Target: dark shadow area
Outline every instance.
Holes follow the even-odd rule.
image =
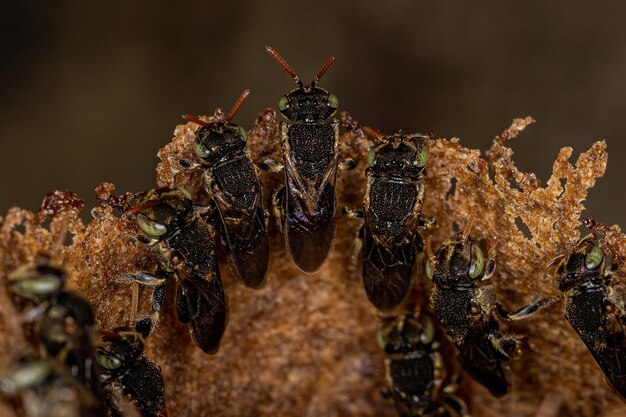
[[[626,78],[626,27],[623,23],[626,4],[611,2],[590,3],[558,1],[546,4],[490,1],[438,3],[401,0],[382,8],[379,2],[317,2],[304,10],[293,2],[258,2],[212,3],[193,0],[180,5],[139,1],[130,3],[88,2],[3,2],[0,11],[0,213],[15,205],[35,210],[45,193],[53,189],[71,189],[87,200],[87,207],[96,204],[93,189],[101,181],[115,182],[119,191],[147,189],[153,185],[157,149],[169,141],[182,113],[208,114],[217,106],[229,107],[246,87],[253,93],[234,121],[249,128],[260,111],[277,103],[279,97],[295,85],[265,52],[265,44],[277,49],[306,82],[310,80],[330,54],[337,59],[320,84],[339,96],[341,110],[348,110],[356,119],[387,132],[435,130],[437,137],[460,137],[465,146],[487,149],[493,136],[509,125],[512,118],[531,115],[539,121],[512,143],[520,169],[536,172],[544,183],[559,148],[572,145],[575,157],[597,140],[606,138],[610,155],[609,170],[589,196],[587,214],[606,223],[620,223],[626,198],[620,191],[625,188]]]

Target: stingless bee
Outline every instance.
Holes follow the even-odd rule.
[[[249,90],[245,90],[225,118],[221,109],[216,110],[217,120],[209,123],[189,115],[182,116],[186,119],[200,125],[193,143],[194,154],[203,162],[196,164],[186,161],[180,161],[185,167],[202,168],[204,187],[216,206],[221,222],[222,237],[229,254],[235,275],[248,287],[259,288],[264,282],[268,267],[269,257],[269,247],[266,224],[266,217],[262,201],[262,191],[256,167],[252,162],[246,146],[247,136],[245,129],[230,122],[249,94]]]
[[[155,273],[141,272],[125,277],[127,279],[153,288],[151,299],[153,314],[138,325],[150,329],[156,324],[165,296],[168,279],[175,279],[177,283],[176,305],[179,322],[188,324],[192,338],[204,352],[212,354],[217,352],[228,321],[228,302],[225,296],[215,252],[215,230],[203,217],[210,208],[195,208],[189,194],[185,189],[165,187],[147,191],[140,196],[137,205],[127,211],[124,215],[134,215],[138,226],[144,234],[140,238],[144,243],[154,246],[160,261]]]

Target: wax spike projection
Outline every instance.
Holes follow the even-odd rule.
[[[316,274],[304,275],[291,260],[275,221],[269,221],[271,255],[266,286],[256,291],[238,284],[227,266],[227,253],[218,253],[230,307],[230,319],[218,353],[211,357],[195,347],[186,326],[177,321],[173,282],[169,284],[158,326],[146,341],[146,355],[162,368],[169,416],[395,416],[394,404],[379,394],[384,382],[384,352],[377,346],[378,312],[367,300],[359,274],[351,272],[347,264],[358,222],[338,215],[335,241],[329,257]],[[496,272],[491,279],[500,300],[511,311],[540,298],[563,295],[554,288],[546,266],[551,259],[572,249],[579,239],[583,201],[596,180],[604,174],[607,162],[606,143],[597,141],[572,164],[572,148],[563,148],[555,159],[552,175],[544,185],[532,174],[518,171],[512,159],[513,151],[506,145],[534,120],[516,118],[511,127],[497,136],[483,157],[480,151],[464,148],[458,139],[429,139],[423,216],[437,219],[423,234],[431,236],[434,249],[474,217],[471,237],[485,247],[495,245]],[[152,268],[156,261],[150,248],[137,240],[139,233],[133,218],[119,215],[129,207],[130,196],[115,193],[113,184],[101,184],[97,190],[100,206],[91,209],[92,220],[84,224],[75,208],[41,215],[14,207],[5,215],[0,224],[0,281],[6,284],[7,273],[45,253],[68,271],[68,287],[81,292],[92,304],[100,329],[111,329],[126,324],[130,316],[132,288],[119,277]],[[529,319],[502,325],[502,330],[524,336],[521,358],[508,360],[511,390],[498,400],[466,374],[456,394],[466,402],[472,416],[624,416],[626,408],[610,388],[587,348],[564,318],[563,303],[556,303]],[[189,123],[176,127],[173,140],[158,152],[157,185],[184,187],[200,205],[208,201],[199,172],[181,167],[180,160],[193,158],[192,144],[197,125]],[[365,190],[366,155],[370,145],[362,135],[345,133],[340,139],[342,155],[356,159],[357,167],[340,175],[337,181],[338,208],[360,206]],[[281,158],[274,111],[262,112],[247,138],[252,162]],[[0,286],[0,358],[6,361],[26,343],[23,335],[11,330],[19,327],[7,302],[6,285]],[[626,240],[617,227],[612,227],[601,245],[625,267]],[[265,207],[271,207],[271,192],[281,184],[281,176],[261,173]],[[148,289],[141,287],[137,317],[150,313]],[[416,284],[427,290],[430,285],[417,259]],[[58,244],[57,233],[65,227],[70,232],[63,245]],[[0,402],[1,415],[12,416],[7,404]],[[443,349],[444,355],[453,355],[455,350]],[[456,359],[446,361],[459,368]],[[214,115],[200,120],[215,121]]]

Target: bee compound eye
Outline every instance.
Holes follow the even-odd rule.
[[[414,162],[417,167],[425,167],[427,163],[428,159],[428,151],[425,147],[421,146],[420,146],[415,159]]]
[[[285,95],[281,97],[278,103],[279,110],[282,112],[289,108],[289,100],[287,96]]]
[[[21,292],[22,292],[38,296],[45,296],[56,293],[62,288],[62,281],[59,276],[52,274],[35,274],[26,278],[16,281],[15,286]]]
[[[142,213],[138,213],[136,217],[137,224],[143,232],[152,237],[159,237],[165,235],[167,232],[167,227],[151,219]]]
[[[596,245],[589,249],[585,257],[585,265],[588,270],[593,270],[599,267],[602,262],[604,258],[604,254],[602,250],[599,246]]]
[[[470,252],[470,256],[471,258],[469,272],[469,276],[473,279],[479,277],[483,273],[484,267],[485,262],[483,253],[479,246],[471,243]]]
[[[105,350],[101,348],[95,348],[95,355],[97,364],[101,367],[108,370],[112,370],[120,368],[122,364],[122,360],[116,356]]]
[[[14,372],[4,379],[0,379],[0,391],[9,393],[37,386],[44,382],[49,375],[51,370],[48,364],[44,361],[37,360],[23,364]]]
[[[373,167],[376,163],[376,156],[374,150],[370,150],[368,154],[368,160],[367,158],[368,166]]]
[[[210,155],[210,151],[202,144],[198,137],[196,137],[196,138],[193,142],[193,148],[194,152],[198,157],[202,159],[206,158]]]
[[[333,94],[329,94],[328,99],[328,106],[333,109],[337,109],[339,107],[339,103],[338,98],[337,96]]]
[[[244,128],[240,126],[239,129],[241,136],[244,141],[247,141],[247,132]]]

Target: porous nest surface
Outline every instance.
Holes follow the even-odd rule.
[[[260,290],[247,289],[232,276],[222,253],[221,270],[230,306],[230,321],[219,352],[211,357],[194,346],[186,326],[177,322],[174,306],[174,292],[169,288],[159,326],[147,342],[147,354],[163,368],[169,416],[395,416],[394,406],[378,393],[384,381],[384,355],[377,345],[378,313],[367,301],[359,275],[349,271],[348,259],[359,224],[339,215],[335,243],[328,260],[316,274],[304,275],[292,263],[273,218],[270,222],[272,254],[267,284]],[[534,175],[517,170],[506,142],[516,137],[533,119],[518,119],[495,140],[485,155],[462,146],[458,139],[434,139],[426,141],[430,154],[425,182],[426,192],[424,216],[436,218],[436,225],[423,233],[432,236],[434,249],[475,216],[471,235],[485,246],[494,243],[498,263],[493,281],[501,301],[513,310],[538,297],[558,295],[544,266],[553,258],[570,250],[580,237],[580,218],[586,193],[605,172],[607,157],[605,142],[597,142],[571,165],[572,148],[562,148],[554,163],[552,175],[543,187]],[[9,272],[45,253],[69,272],[69,287],[81,292],[92,302],[100,328],[109,329],[124,324],[130,315],[131,288],[119,278],[134,271],[155,269],[152,251],[137,241],[138,232],[132,219],[120,215],[131,196],[115,197],[113,184],[101,184],[97,190],[100,206],[92,209],[93,220],[84,225],[79,216],[80,206],[65,193],[57,194],[38,214],[14,207],[0,222],[0,281],[5,282]],[[466,376],[461,392],[474,416],[625,416],[626,408],[605,382],[602,373],[580,339],[564,320],[562,302],[504,330],[526,335],[523,357],[510,361],[512,391],[500,400]],[[184,169],[179,160],[194,159],[191,145],[197,124],[177,125],[172,142],[160,150],[156,183],[186,187],[200,203],[206,200],[198,170]],[[346,133],[341,137],[343,153],[358,160],[356,169],[338,174],[338,205],[357,208],[362,201],[365,184],[364,170],[369,143],[359,135]],[[267,158],[281,159],[274,111],[269,109],[260,115],[248,137],[250,153],[257,164]],[[3,284],[0,288],[0,353],[5,362],[26,345]],[[626,256],[626,240],[618,226],[603,229],[607,234],[601,245],[622,264]],[[283,174],[261,173],[266,208],[270,208],[271,192],[283,182]],[[148,312],[148,291],[141,291],[140,315]],[[59,231],[67,228],[72,238],[60,243]],[[428,285],[423,276],[416,277],[420,285]]]

